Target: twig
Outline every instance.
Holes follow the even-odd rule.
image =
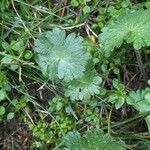
[[[127,88],[129,85],[134,79],[138,74],[138,73],[134,75],[126,85]]]
[[[92,30],[88,24],[86,24],[86,26],[91,33],[97,38],[98,38],[98,35]]]
[[[65,8],[66,10],[65,6],[67,5],[67,0],[64,0],[64,7],[61,13],[61,17],[63,17],[65,12]]]
[[[112,104],[108,117],[108,132],[110,135],[111,127],[111,118],[113,107],[113,106]]]
[[[21,78],[22,73],[22,69],[20,65],[19,68],[19,82],[23,81],[22,80],[22,76]]]
[[[35,124],[28,112],[24,109],[23,110],[30,120],[33,125],[35,125]]]
[[[142,60],[140,52],[137,50],[135,50],[135,52],[137,60],[139,67],[140,71],[146,80],[146,74],[143,63],[142,64]]]

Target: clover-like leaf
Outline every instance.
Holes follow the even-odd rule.
[[[118,48],[122,45],[124,40],[128,43],[133,43],[133,47],[138,50],[145,46],[150,46],[150,10],[140,10],[119,16],[115,22],[110,24],[102,29],[102,33],[99,35],[99,39],[101,46],[102,44],[101,50],[104,51],[105,54],[107,55],[111,54],[109,53],[115,49],[113,48]]]
[[[69,81],[69,85],[65,93],[65,94],[68,98],[69,96],[71,100],[84,100],[88,99],[92,96],[96,94],[99,94],[100,90],[100,84],[102,81],[101,77],[95,75],[97,74],[93,71],[87,71],[83,77],[76,79],[70,82]]]
[[[125,150],[123,142],[115,139],[108,134],[104,134],[102,130],[96,130],[93,132],[88,132],[82,136],[81,135],[80,133],[76,132],[72,132],[68,133],[68,134],[64,139],[64,144],[65,150]]]
[[[62,79],[67,82],[77,78],[83,76],[85,69],[85,65],[87,61],[90,57],[89,53],[86,53],[82,44],[83,39],[79,36],[80,37],[76,37],[75,33],[73,33],[69,34],[66,38],[66,33],[65,31],[58,28],[55,28],[51,31],[46,32],[46,33],[45,37],[41,38],[35,40],[35,51],[37,54],[37,58],[36,60],[41,69],[43,73],[43,74],[48,75],[50,79],[54,79],[57,78]]]

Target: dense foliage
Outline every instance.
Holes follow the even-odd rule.
[[[56,0],[52,1],[34,0],[0,0],[0,7],[1,11],[0,16],[1,20],[0,27],[1,34],[0,67],[0,149],[42,149],[93,150],[120,150],[129,149],[146,150],[150,149],[149,135],[150,133],[150,1],[138,1],[124,0],[110,1],[92,0]]]

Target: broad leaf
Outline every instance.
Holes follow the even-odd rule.
[[[124,40],[128,43],[133,43],[133,47],[138,50],[145,46],[150,46],[150,10],[139,10],[123,15],[122,15],[113,23],[112,23],[106,27],[105,26],[102,30],[102,32],[99,36],[99,40],[101,45],[102,45],[101,50],[104,51],[105,54],[107,55],[111,54],[109,53],[115,49],[113,48],[119,48],[122,44]]]
[[[84,51],[84,47],[82,45],[82,41],[83,41],[82,37],[78,37],[73,33],[69,34],[66,38],[66,33],[65,31],[58,28],[55,28],[51,31],[46,32],[46,33],[45,37],[41,38],[35,40],[35,51],[37,54],[37,62],[41,69],[43,73],[43,74],[48,75],[50,79],[54,79],[58,77],[59,79],[63,79],[65,81],[69,81],[77,78],[83,76],[85,69],[85,65],[87,61],[90,57],[90,55]]]
[[[123,148],[124,143],[120,141],[117,141],[114,139],[108,134],[104,134],[102,130],[97,130],[93,132],[87,132],[85,135],[81,136],[80,133],[76,132],[71,132],[65,137],[64,141],[65,149],[68,150],[125,150],[124,146]]]
[[[92,96],[96,94],[99,94],[100,90],[100,84],[102,81],[102,79],[98,76],[96,76],[96,74],[93,70],[93,72],[91,71],[87,71],[89,72],[86,72],[84,76],[75,80],[74,80],[70,82],[69,81],[69,85],[65,93],[65,94],[68,98],[69,96],[71,100],[86,100],[90,98]]]

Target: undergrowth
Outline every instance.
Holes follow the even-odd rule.
[[[34,0],[1,0],[0,5],[1,11],[0,16],[1,20],[0,27],[1,34],[0,65],[0,149],[52,149],[57,150],[61,149],[76,150],[110,150],[115,149],[122,150],[126,149],[133,150],[150,150],[150,62],[150,1],[141,1],[119,0],[115,1],[85,0],[56,0],[52,1]]]

